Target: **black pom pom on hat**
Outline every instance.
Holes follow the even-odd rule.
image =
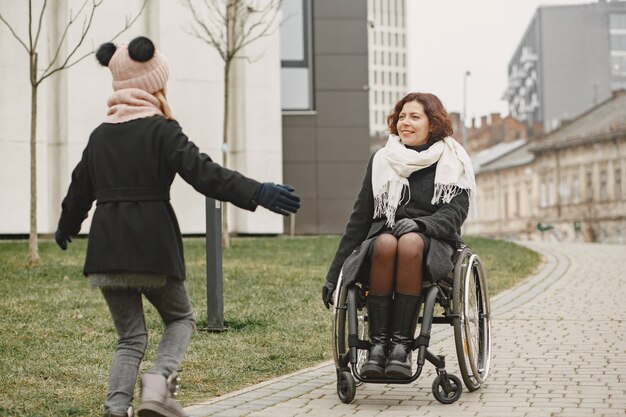
[[[128,45],[128,50],[130,58],[136,61],[141,62],[145,62],[150,60],[154,55],[155,51],[155,47],[152,41],[145,37],[141,36],[132,40]]]
[[[109,63],[117,48],[113,43],[108,42],[100,46],[96,53],[96,57],[99,63],[103,66],[108,66]]]
[[[167,60],[161,52],[157,50],[151,40],[145,37],[141,36],[134,39],[128,44],[122,44],[115,50],[109,46],[102,54],[113,77],[113,89],[117,91],[122,89],[135,88],[141,89],[152,94],[164,88],[167,82],[169,75],[169,65]],[[113,57],[109,58],[112,53]]]

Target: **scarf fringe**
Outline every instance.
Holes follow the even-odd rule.
[[[387,182],[385,189],[380,195],[374,196],[374,218],[385,217],[386,219],[385,224],[392,228],[395,223],[395,213],[398,206],[402,204],[404,200],[410,201],[410,189],[408,184]],[[398,205],[390,204],[390,201],[399,201]],[[393,196],[399,194],[399,198],[393,198]]]
[[[454,184],[435,184],[433,199],[431,200],[431,204],[443,203],[447,204],[456,196],[464,190]]]

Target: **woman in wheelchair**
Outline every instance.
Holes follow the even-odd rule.
[[[386,145],[370,158],[360,192],[327,275],[322,294],[326,308],[333,302],[333,293],[341,272],[343,286],[359,281],[368,287],[367,305],[370,345],[368,359],[361,369],[361,376],[374,379],[381,378],[402,379],[411,378],[411,349],[422,302],[422,285],[425,278],[434,284],[453,270],[452,255],[457,246],[461,244],[460,230],[476,192],[476,187],[471,161],[465,150],[450,136],[453,132],[451,119],[437,96],[427,93],[410,93],[398,102],[387,119],[390,134]]]

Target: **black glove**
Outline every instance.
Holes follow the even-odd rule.
[[[300,207],[300,197],[292,192],[296,190],[288,185],[276,184],[268,182],[261,184],[257,199],[257,200],[260,205],[276,213],[286,216],[290,213],[296,213]]]
[[[72,241],[70,236],[65,236],[58,228],[55,234],[55,240],[58,245],[62,250],[66,250],[67,248],[68,242]]]
[[[322,293],[322,299],[326,308],[329,309],[331,304],[334,304],[333,295],[334,291],[336,287],[335,283],[329,282],[331,281],[326,281],[323,286]]]
[[[392,231],[393,235],[398,239],[405,234],[412,232],[416,232],[420,231],[418,224],[413,220],[409,218],[404,218],[395,223]]]

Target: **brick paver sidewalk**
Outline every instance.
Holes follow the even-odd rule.
[[[544,254],[545,262],[539,273],[519,286],[492,299],[493,321],[493,359],[489,379],[481,389],[471,393],[466,390],[456,403],[449,405],[440,404],[432,397],[431,384],[435,376],[434,368],[428,363],[419,379],[412,385],[365,384],[358,387],[353,404],[342,404],[337,396],[334,365],[329,363],[260,384],[185,409],[191,417],[212,416],[288,417],[303,416],[373,416],[390,417],[413,416],[573,417],[604,416],[626,416],[626,276],[623,265],[626,255],[626,246],[559,243],[530,243],[526,245]],[[451,326],[435,325],[430,350],[447,356],[447,371],[459,375]]]

